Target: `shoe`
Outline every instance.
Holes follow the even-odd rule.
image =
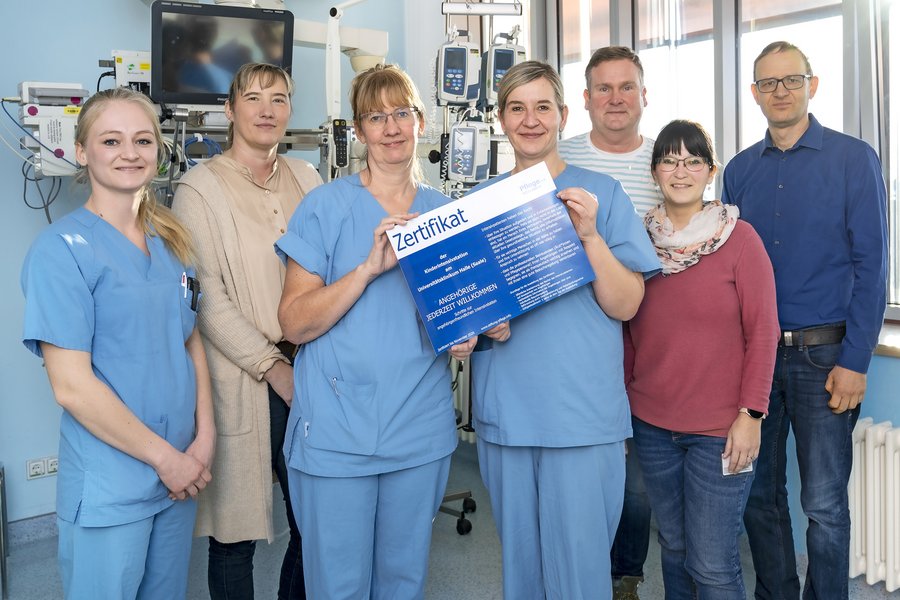
[[[613,600],[640,600],[637,591],[639,584],[643,582],[643,578],[636,576],[624,576],[613,580]]]

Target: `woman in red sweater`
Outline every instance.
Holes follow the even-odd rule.
[[[652,508],[657,518],[666,598],[746,598],[737,540],[753,476],[752,465],[759,451],[761,420],[765,418],[779,332],[773,271],[761,240],[749,224],[739,220],[737,207],[703,201],[704,190],[713,180],[717,167],[711,140],[700,124],[676,119],[665,127],[657,138],[652,155],[651,172],[665,199],[643,219],[662,263],[663,275],[647,281],[644,301],[625,334],[627,387],[633,415],[634,440]]]

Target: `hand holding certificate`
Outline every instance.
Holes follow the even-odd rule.
[[[555,186],[546,165],[541,163],[438,209],[424,214],[390,230],[388,234],[434,349],[438,353],[593,280],[594,274],[565,206],[556,196]]]

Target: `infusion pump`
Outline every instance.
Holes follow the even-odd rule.
[[[448,180],[466,182],[476,182],[488,180],[491,129],[489,125],[482,122],[466,121],[453,125],[450,129],[447,151],[447,170],[446,175]]]
[[[480,84],[479,68],[480,64],[480,51],[477,45],[469,42],[451,41],[442,45],[438,54],[436,72],[437,93],[436,98],[438,105],[462,105],[473,104],[478,100]]]
[[[525,61],[526,55],[524,47],[509,43],[491,45],[482,56],[482,72],[483,80],[479,102],[479,109],[492,109],[497,103],[500,81],[509,69],[515,65]]]

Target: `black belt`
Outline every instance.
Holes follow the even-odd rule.
[[[841,343],[846,333],[846,327],[844,323],[822,326],[796,330],[783,330],[780,337],[779,346],[796,347]]]
[[[283,340],[275,344],[281,353],[290,360],[292,361],[296,355],[298,349],[298,345],[292,343],[286,340]]]

